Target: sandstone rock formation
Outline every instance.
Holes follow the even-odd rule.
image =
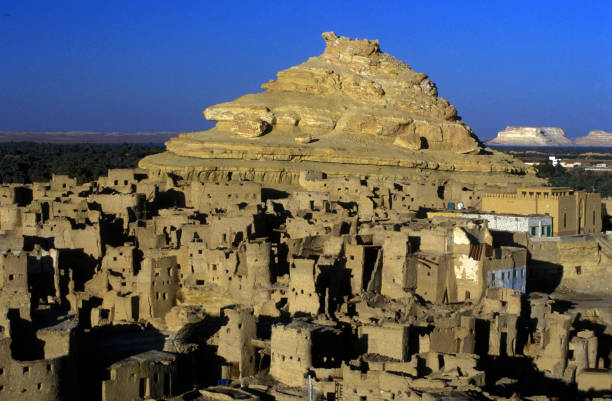
[[[218,127],[230,126],[233,133],[250,137],[262,135],[271,130],[285,131],[288,135],[297,127],[300,131],[311,132],[330,131],[363,135],[406,137],[412,149],[430,148],[465,153],[478,153],[480,146],[471,129],[462,123],[455,108],[446,100],[437,96],[436,85],[424,74],[415,72],[406,64],[380,51],[379,42],[370,40],[353,40],[328,32],[323,34],[327,47],[321,56],[312,58],[306,62],[278,73],[278,78],[262,85],[266,92],[253,95],[247,95],[228,103],[224,103],[207,108],[204,112],[206,119],[218,121]]]
[[[513,126],[507,126],[505,129],[499,132],[497,137],[487,143],[487,145],[504,146],[572,146],[572,141],[566,137],[563,129],[555,127],[535,127]]]
[[[272,183],[295,183],[302,170],[319,170],[333,176],[348,175],[375,178],[428,177],[434,179],[448,179],[450,171],[460,181],[480,182],[483,173],[496,175],[500,182],[517,179],[517,174],[534,182],[533,169],[502,153],[486,151],[469,126],[463,123],[454,106],[438,95],[436,86],[425,74],[415,72],[405,63],[381,51],[378,40],[353,40],[328,32],[322,35],[327,47],[322,55],[278,73],[277,79],[263,84],[264,92],[245,95],[231,102],[210,106],[203,113],[206,118],[218,122],[210,131],[182,134],[166,143],[168,152],[142,159],[140,166],[155,171],[171,171],[186,178],[202,180],[241,179]]]
[[[591,130],[586,136],[575,139],[574,143],[576,146],[593,147],[612,147],[612,133],[601,130]]]

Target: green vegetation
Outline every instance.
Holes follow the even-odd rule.
[[[586,158],[600,160],[607,160],[612,158],[612,148],[601,148],[579,147],[566,148],[558,147],[500,147],[492,146],[493,149],[501,151],[505,153],[510,154],[521,159],[530,158],[544,158],[548,159],[549,156],[555,156],[562,159],[571,159]]]
[[[570,169],[566,169],[559,164],[554,167],[550,161],[545,161],[536,166],[538,176],[544,178],[548,179],[552,186],[561,186],[570,187],[576,190],[585,190],[591,192],[597,192],[601,193],[602,197],[607,197],[612,196],[612,173],[608,172],[587,171],[579,168]]]
[[[9,143],[0,143],[0,183],[27,183],[43,181],[49,181],[52,174],[63,174],[76,177],[79,183],[95,180],[102,175],[106,175],[109,168],[131,168],[136,167],[139,160],[148,155],[163,152],[165,147],[156,145],[129,144],[115,145],[91,144],[51,144],[20,142],[13,142]]]
[[[139,160],[148,155],[163,152],[165,147],[159,145],[127,144],[117,145],[95,144],[50,144],[23,142],[12,142],[8,143],[0,143],[0,183],[27,183],[45,181],[49,181],[52,174],[64,174],[77,178],[79,183],[95,180],[102,175],[106,175],[109,168],[131,168],[136,167]],[[552,186],[566,186],[574,189],[601,193],[603,197],[612,196],[612,173],[606,172],[586,171],[582,169],[566,169],[559,165],[553,167],[551,161],[544,161],[536,166],[538,176],[548,179]]]

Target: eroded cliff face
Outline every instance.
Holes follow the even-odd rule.
[[[487,182],[502,184],[508,181],[527,183],[539,182],[532,168],[507,155],[486,150],[472,131],[457,114],[456,108],[438,94],[435,84],[423,73],[416,73],[405,63],[381,51],[378,40],[353,40],[328,32],[322,35],[326,45],[323,54],[277,74],[277,79],[263,84],[264,92],[245,95],[233,101],[209,107],[203,113],[206,118],[218,123],[209,131],[182,134],[166,143],[168,152],[142,159],[140,167],[172,173],[198,180],[250,179],[268,183],[294,183],[302,170],[319,170],[331,175],[344,176],[446,180],[455,177],[458,181],[474,183],[483,182],[483,174],[488,175]]]
[[[601,130],[591,130],[586,136],[575,139],[574,143],[576,146],[593,147],[612,147],[612,133]]]
[[[566,137],[563,129],[556,127],[537,127],[515,126],[507,126],[505,129],[499,132],[497,137],[487,143],[487,145],[506,146],[573,146],[572,141]]]

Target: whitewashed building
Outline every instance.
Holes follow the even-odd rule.
[[[533,237],[552,237],[552,217],[547,215],[525,215],[503,214],[468,213],[462,213],[460,217],[482,219],[487,220],[489,229],[495,231],[524,232],[528,233]]]
[[[487,271],[488,284],[488,288],[509,288],[520,291],[522,293],[526,293],[526,265],[520,265],[522,266],[517,266],[507,269],[498,269]]]
[[[487,280],[487,288],[508,288],[518,290],[522,293],[526,293],[527,273],[527,253],[524,248],[516,247],[499,247],[500,253],[496,259],[489,260],[485,265],[485,269]]]
[[[440,212],[432,212],[428,213],[428,217],[432,217],[437,215],[441,215],[451,217],[486,220],[488,223],[488,228],[493,231],[522,232],[528,233],[532,237],[552,237],[553,233],[553,227],[552,217],[548,215],[525,215],[511,214],[489,213],[473,213],[457,211],[442,211]]]

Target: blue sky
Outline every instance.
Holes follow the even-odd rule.
[[[258,85],[275,77],[275,73],[321,53],[325,45],[319,34],[332,30],[344,36],[380,39],[381,49],[410,64],[414,70],[427,73],[438,86],[439,94],[455,105],[463,118],[481,138],[490,138],[507,125],[562,126],[569,137],[583,136],[591,129],[612,130],[612,1],[400,1],[396,2],[290,1],[223,2],[215,1],[48,1],[0,0],[0,130],[56,131],[61,130],[118,131],[189,131],[210,128],[200,113],[207,106],[261,90]]]

